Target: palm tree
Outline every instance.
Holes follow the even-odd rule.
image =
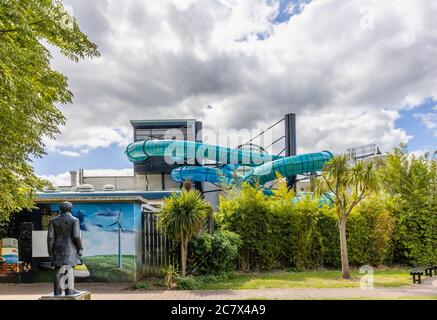
[[[204,201],[199,191],[195,190],[188,191],[182,190],[179,195],[175,193],[165,200],[163,205],[158,213],[157,226],[158,230],[162,231],[168,237],[174,240],[180,240],[181,266],[181,275],[186,276],[186,271],[187,251],[188,241],[203,228],[206,216],[214,210],[211,205]]]
[[[372,193],[378,190],[378,184],[375,167],[375,163],[371,161],[354,163],[345,155],[340,155],[333,158],[328,162],[324,166],[321,178],[317,180],[315,193],[319,195],[331,192],[334,196],[334,204],[337,214],[340,238],[340,244],[342,271],[342,277],[345,279],[350,279],[350,270],[349,265],[346,232],[346,225],[348,217],[355,206],[361,201]]]

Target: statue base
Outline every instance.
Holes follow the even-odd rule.
[[[91,293],[87,291],[77,291],[79,292],[73,295],[63,295],[65,296],[57,295],[57,296],[52,293],[48,295],[43,296],[38,300],[91,300]]]

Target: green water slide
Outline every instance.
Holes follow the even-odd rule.
[[[135,162],[141,162],[152,156],[164,156],[172,158],[176,160],[181,159],[186,161],[193,160],[197,157],[197,161],[208,160],[223,164],[235,164],[249,166],[258,166],[283,157],[270,155],[266,153],[250,151],[242,149],[238,149],[203,143],[194,141],[174,140],[147,140],[133,143],[127,146],[126,153],[130,161]]]
[[[297,175],[310,173],[322,170],[324,164],[333,157],[332,153],[328,151],[321,151],[323,152],[312,153],[286,157],[255,167],[247,173],[246,173],[242,179],[243,182],[247,182],[251,184],[257,182],[263,185],[268,182],[277,179],[277,174],[279,174],[283,177],[288,177]]]
[[[277,178],[277,174],[286,177],[319,171],[323,168],[324,163],[332,158],[332,154],[328,151],[319,152],[287,157],[276,156],[257,151],[231,148],[191,141],[171,140],[149,140],[132,143],[126,149],[126,153],[130,161],[135,162],[140,162],[154,156],[160,156],[169,157],[169,160],[181,160],[182,165],[190,160],[194,164],[194,158],[199,162],[206,160],[210,160],[222,166],[219,168],[214,168],[202,166],[183,166],[175,168],[171,174],[174,181],[181,182],[187,180],[205,182],[233,184],[237,180],[253,184],[258,182],[262,185]],[[231,171],[239,166],[245,166],[252,167],[247,173],[241,176],[232,173]]]

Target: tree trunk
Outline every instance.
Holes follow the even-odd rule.
[[[181,274],[182,276],[186,276],[186,270],[187,252],[187,244],[186,237],[182,235],[181,240],[180,248],[181,252]]]
[[[191,180],[187,180],[183,182],[183,187],[188,193],[192,188],[192,184]]]
[[[210,213],[208,216],[208,228],[209,234],[212,234],[214,231],[214,217],[213,213]]]
[[[342,274],[342,278],[345,279],[350,279],[350,271],[348,257],[347,239],[346,236],[346,217],[341,217],[343,218],[340,218],[339,226],[340,240],[341,256]]]

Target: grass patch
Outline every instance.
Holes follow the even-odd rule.
[[[118,269],[118,255],[100,255],[98,256],[94,256],[82,257],[83,261],[87,267],[90,273],[89,281],[102,282],[130,282],[134,280],[135,264],[135,256],[131,255],[123,255],[123,266],[122,270]]]
[[[145,279],[134,284],[133,288],[139,290],[161,290],[166,289],[163,279],[156,278],[152,278],[150,279]]]
[[[362,274],[355,270],[351,272],[352,280],[345,280],[341,278],[341,272],[338,270],[322,270],[320,271],[294,272],[281,271],[265,273],[237,273],[220,278],[220,277],[206,279],[201,277],[195,277],[199,279],[196,289],[207,289],[211,290],[220,289],[253,289],[276,288],[351,288],[360,286],[360,278]],[[395,268],[393,269],[374,269],[374,287],[399,287],[411,284],[409,269]]]
[[[290,288],[352,288],[360,286],[360,279],[362,275],[356,269],[351,272],[352,280],[347,280],[341,279],[341,270],[322,270],[299,272],[281,270],[281,271],[255,273],[227,273],[219,275],[211,275],[179,277],[176,279],[177,289],[182,290],[197,290],[202,289],[209,290],[232,289],[236,290],[247,289]],[[376,288],[389,287],[399,287],[411,285],[411,281],[409,273],[410,269],[398,267],[394,268],[374,268],[374,285]],[[165,289],[162,279],[153,278],[155,279],[146,279],[135,286],[139,289],[154,290]]]
[[[437,300],[437,296],[412,296],[408,297],[400,297],[380,298],[359,298],[361,297],[353,298],[330,298],[310,299],[292,299],[295,300]],[[274,299],[262,298],[256,297],[258,298],[248,298],[243,300],[285,300],[283,299]]]

